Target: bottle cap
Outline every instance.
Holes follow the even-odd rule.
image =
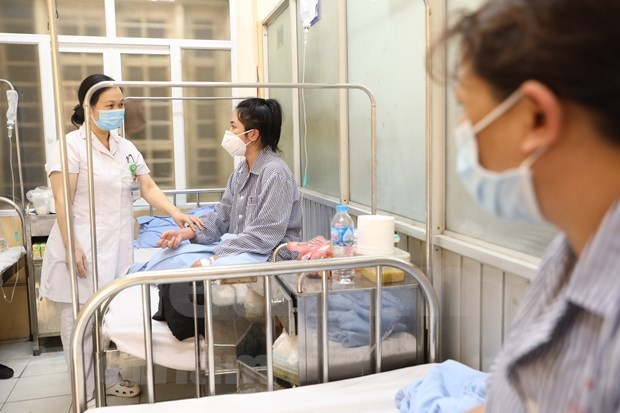
[[[347,205],[337,205],[336,207],[336,211],[339,212],[347,212],[349,208],[349,206]]]

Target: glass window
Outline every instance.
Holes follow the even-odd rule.
[[[57,25],[59,34],[64,35],[76,35],[105,36],[104,0],[55,0],[58,13]],[[48,16],[46,0],[1,0],[0,5],[0,32],[13,33],[40,34],[48,34]]]
[[[116,0],[117,35],[123,37],[166,38],[178,38],[216,40],[230,40],[229,0],[188,0],[166,1],[128,0]]]
[[[268,55],[268,82],[275,82],[288,83],[292,82],[292,63],[290,9],[288,7],[267,27]],[[283,122],[280,142],[279,145],[282,151],[282,157],[287,163],[290,169],[294,171],[293,124],[292,119],[293,117],[292,94],[299,92],[296,90],[284,89],[270,89],[268,92],[270,97],[278,100],[282,106],[283,112]]]
[[[462,185],[455,171],[456,152],[453,132],[457,125],[460,114],[458,105],[452,92],[453,88],[447,88],[447,131],[446,154],[446,228],[451,231],[496,244],[500,246],[536,256],[542,256],[545,248],[556,233],[556,231],[550,227],[509,222],[495,218],[484,212],[477,207]],[[472,9],[479,6],[480,0],[449,0],[449,10],[460,10],[464,8]],[[448,55],[448,62],[449,68],[454,68],[457,61],[457,51],[451,46]]]
[[[300,99],[300,130],[302,149],[302,176],[307,164],[307,188],[333,196],[339,196],[339,139],[339,90],[305,90],[306,117],[305,122],[303,114],[304,99]],[[320,20],[312,26],[308,34],[308,40],[305,55],[305,83],[338,83],[338,69],[337,30],[338,2],[332,1],[323,1],[321,5],[321,13]],[[303,28],[298,24],[298,45],[299,77],[300,81],[304,80],[304,59]],[[304,146],[304,122],[307,124],[307,139]],[[303,146],[307,147],[307,153],[303,150]]]
[[[158,101],[145,100],[132,102],[126,112],[127,119],[125,131],[127,136],[139,149],[151,171],[153,178],[162,189],[175,188],[174,163],[174,150],[172,124],[172,106],[170,100]],[[130,81],[170,81],[170,59],[168,55],[121,54],[123,80]],[[134,88],[124,90],[125,96],[144,97],[170,96],[170,88]],[[128,112],[133,112],[137,119],[135,123],[132,115]]]
[[[55,0],[57,5],[59,18],[57,22],[59,34],[64,35],[89,36],[105,36],[105,19],[104,0]]]
[[[0,3],[0,32],[11,33],[48,33],[47,28],[47,10],[44,0],[2,0]]]
[[[41,89],[39,69],[38,47],[34,45],[12,44],[1,44],[0,49],[0,77],[11,82],[19,94],[18,109],[18,123],[25,192],[47,183],[44,169],[45,159],[45,151],[42,112]],[[13,192],[8,143],[7,130],[3,125],[0,129],[1,148],[8,148],[0,152],[0,194],[11,197]],[[20,197],[15,141],[15,132],[12,139],[13,169],[15,184],[15,196]],[[0,114],[5,115],[7,108],[7,99],[0,99]],[[4,95],[7,85],[0,83]]]
[[[71,123],[71,117],[73,113],[73,109],[78,102],[78,93],[79,87],[83,79],[92,74],[99,73],[103,73],[103,55],[100,53],[61,53],[59,59],[61,68],[60,73],[62,77],[62,84],[65,126],[65,133],[67,133],[77,128]]]
[[[413,2],[409,0],[396,0],[388,2],[378,2],[371,0],[351,0],[347,4],[348,58],[349,82],[363,84],[374,93],[377,103],[377,205],[379,209],[424,222],[426,208],[425,175],[425,77],[425,11],[423,2]],[[370,105],[368,96],[360,91],[351,91],[349,95],[349,127],[351,162],[351,200],[370,206],[371,156]],[[394,39],[408,39],[406,47],[386,47]],[[380,77],[379,73],[390,73]]]
[[[233,159],[220,146],[223,133],[228,128],[233,106],[236,101],[226,99],[222,100],[186,100],[184,106],[187,186],[191,188],[224,187],[233,167]],[[231,56],[229,51],[217,51],[186,49],[182,51],[183,79],[187,81],[196,81],[223,82],[231,80]],[[231,97],[231,89],[195,89],[186,88],[183,93],[188,97]]]

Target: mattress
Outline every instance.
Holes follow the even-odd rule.
[[[415,379],[425,377],[434,364],[426,364],[363,377],[278,391],[248,394],[234,394],[158,403],[150,405],[119,406],[89,409],[88,413],[139,413],[175,413],[181,411],[187,413],[212,411],[216,412],[220,411],[266,413],[301,413],[324,412],[353,413],[363,412],[394,413],[398,412],[394,400],[397,391]]]
[[[120,292],[111,302],[105,315],[102,330],[106,340],[114,342],[118,350],[145,360],[142,300],[142,290],[140,286],[128,288]],[[178,370],[194,371],[195,367],[195,360],[194,339],[190,338],[182,341],[177,340],[172,334],[166,322],[152,320],[153,351],[155,364]],[[242,303],[248,291],[248,286],[244,284],[237,285],[217,285],[213,287],[213,302],[215,306],[231,310],[236,303]],[[237,334],[233,340],[223,336],[230,332],[230,329],[219,328],[215,323],[215,330],[222,332],[215,337],[215,343],[232,342],[242,335],[245,330],[249,329],[249,324],[244,324],[238,320],[234,320]],[[156,248],[134,249],[135,262],[144,262],[160,249]],[[156,313],[159,301],[158,288],[152,285],[150,289],[151,303],[151,315]],[[201,354],[201,366],[205,365],[204,350]],[[200,339],[201,349],[204,345],[204,340]]]

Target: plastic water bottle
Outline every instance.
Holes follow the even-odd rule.
[[[336,208],[336,213],[331,222],[331,241],[334,257],[350,257],[353,255],[354,233],[354,224],[352,219],[348,213],[349,205],[338,205]],[[353,283],[354,269],[340,269],[332,271],[335,280],[342,284],[349,284]]]

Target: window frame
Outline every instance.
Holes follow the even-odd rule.
[[[231,82],[238,82],[237,29],[236,15],[237,7],[237,0],[229,0],[230,32],[230,40],[212,40],[116,37],[115,0],[104,0],[106,36],[86,36],[58,35],[59,53],[95,53],[103,55],[103,67],[105,73],[118,80],[122,80],[121,54],[145,54],[168,55],[170,62],[170,82],[183,82],[182,49],[192,49],[226,51],[230,52]],[[55,102],[53,84],[50,36],[45,34],[7,33],[0,33],[0,44],[15,44],[34,45],[38,48],[41,89],[41,100],[46,160],[57,143],[56,130]],[[186,188],[187,181],[184,114],[183,100],[172,101],[172,127],[174,151],[173,163],[174,173],[174,187],[178,189]],[[183,91],[177,88],[171,91],[172,97],[182,96]],[[184,202],[179,198],[180,203]]]

